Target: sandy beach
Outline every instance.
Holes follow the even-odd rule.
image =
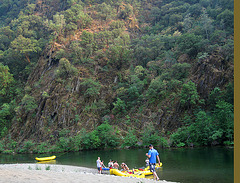
[[[145,179],[135,178],[121,177],[107,174],[98,174],[96,169],[92,169],[83,167],[73,166],[62,165],[40,164],[0,164],[0,183],[57,183],[93,183],[97,182],[112,183],[116,182],[135,183],[152,183],[156,182],[163,183],[171,183],[163,180],[157,181],[150,179]]]

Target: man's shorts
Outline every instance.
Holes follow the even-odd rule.
[[[150,163],[150,171],[152,172],[156,172],[155,167],[156,164],[154,163]]]

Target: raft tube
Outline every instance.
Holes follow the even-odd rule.
[[[110,170],[110,168],[102,168],[102,170]]]
[[[121,176],[126,177],[132,177],[141,178],[145,178],[145,175],[140,173],[138,174],[132,174],[124,172],[119,171],[121,170],[115,169],[110,169],[110,174],[113,175]]]
[[[146,176],[154,174],[151,172],[149,171],[151,170],[140,169],[142,170],[138,169],[134,169],[134,174],[144,174]],[[123,173],[128,173],[133,174],[133,170],[129,170],[128,172],[126,171]]]

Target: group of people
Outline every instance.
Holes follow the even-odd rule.
[[[98,171],[98,173],[101,174],[102,172],[102,168],[106,168],[105,164],[104,166],[104,161],[101,161],[100,157],[98,157],[97,162],[96,160]],[[110,169],[115,168],[113,169],[118,169],[119,167],[119,165],[117,161],[110,160],[108,164],[108,166]],[[123,163],[121,164],[121,168],[123,164],[125,164],[126,166],[125,167],[126,169],[127,165],[125,163]]]
[[[148,166],[150,167],[150,171],[153,173],[154,179],[159,180],[159,178],[156,172],[155,165],[156,167],[157,159],[159,164],[160,164],[160,160],[158,151],[152,147],[154,146],[150,144],[148,153],[146,153],[147,159],[145,160],[146,164],[146,166]],[[102,160],[101,162],[101,160],[99,156],[96,162],[98,170],[98,173],[102,174],[102,167],[106,167],[105,166]],[[117,161],[110,160],[108,164],[108,166],[110,169],[113,168],[118,169],[119,167],[119,163],[118,165]],[[127,165],[123,162],[121,165],[122,170],[125,171],[129,171],[129,169]]]
[[[111,160],[110,160],[108,164],[108,166],[111,170],[113,168],[118,169],[119,167],[119,165],[117,161]]]

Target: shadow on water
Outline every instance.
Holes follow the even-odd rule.
[[[214,183],[218,182],[225,183],[233,183],[233,149],[221,147],[207,147],[205,148],[181,149],[158,149],[163,167],[156,171],[162,180],[181,182],[184,183]],[[96,161],[98,156],[100,156],[106,166],[111,158],[119,163],[125,162],[130,168],[139,168],[145,166],[146,153],[149,149],[131,149],[129,150],[112,150],[86,151],[54,154],[57,156],[55,164],[58,164],[80,166],[91,168],[96,168]],[[0,163],[36,163],[35,157],[52,156],[49,154],[36,155],[30,154],[26,155],[20,154],[16,154],[14,155],[0,155]]]

